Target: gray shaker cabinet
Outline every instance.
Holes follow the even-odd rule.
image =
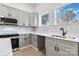
[[[1,15],[5,17],[13,18],[17,18],[17,9],[15,8],[4,5],[1,4],[0,6],[1,8],[0,12],[1,10]]]
[[[59,50],[59,55],[62,56],[78,56],[78,43],[69,41],[63,40],[56,40],[58,41],[57,45]]]
[[[53,38],[51,38],[47,37],[46,40],[46,55],[49,56],[77,56],[78,54],[78,43],[73,42],[59,39]]]
[[[29,12],[23,11],[22,12],[22,16],[23,22],[23,26],[29,26]]]
[[[29,12],[23,11],[18,9],[17,11],[18,13],[18,25],[21,26],[29,26]]]
[[[23,20],[24,22],[23,18],[23,15],[22,10],[17,9],[19,10],[17,11],[18,17],[18,24],[19,26],[23,26]]]
[[[37,35],[31,34],[31,43],[33,47],[37,48]]]
[[[19,46],[20,48],[30,45],[30,41],[29,34],[20,34],[19,37]]]
[[[55,56],[56,54],[56,40],[51,38],[46,37],[46,44],[45,42],[46,46],[46,55],[49,56]]]
[[[33,12],[29,13],[29,26],[38,26],[38,13],[34,13]]]

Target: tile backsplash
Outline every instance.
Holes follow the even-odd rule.
[[[50,34],[54,35],[52,34],[57,35],[61,35],[60,27],[61,28],[62,27],[66,28],[64,29],[68,31],[67,32],[66,36],[78,37],[79,39],[79,23],[73,23],[69,24],[64,24],[56,25],[48,26],[44,26],[38,27],[36,31],[40,33]]]
[[[12,26],[8,26],[2,25],[4,26],[0,25],[0,34],[5,34],[18,33],[24,33],[32,31],[31,30],[31,28],[29,27],[22,27]]]

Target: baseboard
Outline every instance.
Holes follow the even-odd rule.
[[[23,48],[33,47],[36,51],[40,51],[38,49],[31,45],[27,45],[29,46],[26,46],[18,49],[25,49]]]
[[[27,48],[33,46],[31,45],[27,45],[29,46],[25,46],[21,48],[18,49],[22,49]]]
[[[40,51],[38,49],[33,46],[32,46],[36,51]]]
[[[13,53],[11,53],[7,56],[13,56]]]

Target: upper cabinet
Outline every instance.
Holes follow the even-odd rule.
[[[14,8],[4,5],[0,5],[1,9],[0,12],[0,16],[5,17],[13,18],[17,18],[17,10],[18,9]]]
[[[29,12],[18,9],[11,7],[1,4],[0,5],[0,17],[4,17],[17,19],[17,22],[18,26],[38,26],[38,13],[33,12]]]
[[[57,24],[64,23],[74,23],[79,22],[79,3],[73,3],[71,4],[66,4],[57,8],[56,9],[56,14],[55,17],[56,15],[56,20]]]
[[[38,26],[38,13],[32,12],[33,13],[29,13],[29,19],[30,17],[29,24],[31,26]]]
[[[38,26],[38,13],[35,13],[23,11],[18,9],[18,25],[21,26]]]
[[[18,26],[29,26],[29,13],[18,9]]]

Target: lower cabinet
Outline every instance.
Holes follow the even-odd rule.
[[[36,35],[32,34],[31,37],[31,42],[32,46],[38,49],[39,50],[45,49],[45,37],[44,36]]]
[[[46,55],[49,56],[78,56],[79,52],[78,51],[78,43],[64,40],[53,38],[51,38],[47,37],[46,40],[46,44],[45,42],[46,46]]]
[[[30,45],[30,35],[28,34],[20,34],[19,37],[19,48],[20,48]]]
[[[33,47],[37,48],[37,35],[31,34],[31,43]]]

